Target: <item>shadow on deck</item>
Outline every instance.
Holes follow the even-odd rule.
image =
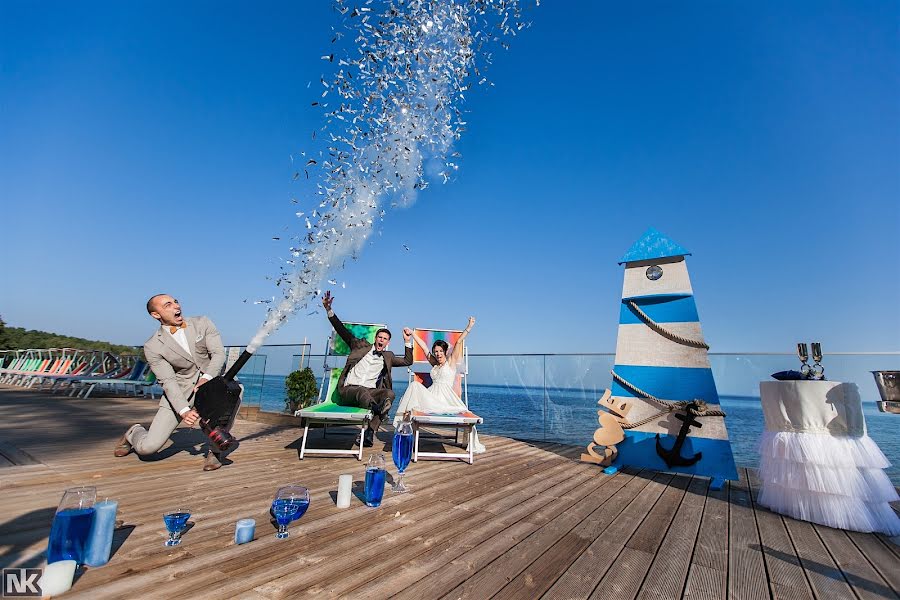
[[[296,597],[413,598],[784,598],[896,598],[900,580],[900,549],[883,536],[845,532],[781,517],[756,505],[756,472],[741,469],[742,480],[712,492],[705,478],[628,470],[607,477],[598,467],[577,462],[581,448],[483,435],[488,451],[474,462],[421,461],[409,467],[407,481],[413,491],[402,495],[387,493],[380,509],[367,508],[357,497],[346,511],[334,507],[338,474],[353,473],[357,491],[361,490],[365,464],[351,458],[298,458],[301,428],[239,420],[233,432],[242,441],[231,465],[214,472],[202,472],[202,434],[179,430],[161,456],[113,458],[111,448],[132,422],[148,423],[157,408],[154,400],[93,398],[87,400],[51,397],[35,392],[0,387],[0,448],[30,456],[31,463],[0,467],[0,566],[40,566],[54,509],[65,487],[94,484],[100,497],[118,498],[125,527],[118,532],[116,552],[107,567],[86,570],[66,597],[98,599],[142,596],[275,598]],[[311,488],[311,508],[301,520],[292,524],[288,540],[276,540],[267,512],[276,487],[297,482]],[[166,548],[162,514],[177,504],[189,504],[195,525],[178,548]],[[257,520],[256,539],[243,547],[233,545],[234,522],[247,516]],[[349,447],[354,436],[318,431],[315,444]],[[383,433],[373,449],[365,450],[390,453],[389,434]]]

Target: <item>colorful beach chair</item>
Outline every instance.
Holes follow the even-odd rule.
[[[133,386],[133,390],[136,394],[137,386],[153,385],[148,381],[150,370],[149,366],[145,361],[138,359],[127,376],[119,378],[105,378],[95,379],[89,378],[74,380],[83,386],[82,393],[78,393],[79,397],[86,398],[90,397],[91,393],[99,386],[109,387],[115,392],[120,385],[126,393],[129,385]]]
[[[417,462],[419,458],[458,459],[465,460],[472,465],[474,461],[474,426],[483,422],[482,418],[468,410],[468,389],[467,381],[468,367],[468,348],[463,345],[463,366],[456,377],[455,390],[466,406],[467,410],[456,413],[436,414],[413,410],[412,417],[414,435],[413,462]],[[460,429],[464,431],[467,437],[467,452],[463,454],[456,452],[424,452],[419,450],[421,426],[430,428],[453,428],[455,432],[454,441],[458,441]],[[409,370],[411,384],[414,380],[428,388],[431,384],[430,364],[425,353],[417,344],[413,344],[413,364]],[[458,330],[431,329],[417,329],[413,332],[430,347],[438,340],[443,340],[453,348],[463,332]],[[415,370],[428,367],[428,371]],[[436,436],[442,440],[445,436]]]
[[[364,433],[374,414],[368,409],[338,405],[339,394],[337,386],[343,366],[332,368],[328,366],[328,357],[342,358],[350,354],[350,349],[340,337],[333,333],[327,342],[325,362],[325,372],[320,390],[319,403],[299,410],[295,414],[303,419],[304,432],[300,450],[300,460],[307,454],[344,455],[356,456],[357,460],[362,460]],[[360,429],[357,441],[358,450],[348,449],[310,448],[308,443],[310,425],[321,425],[326,436],[328,426],[348,426]],[[343,323],[354,336],[374,342],[376,331],[385,326],[380,324],[350,323]]]

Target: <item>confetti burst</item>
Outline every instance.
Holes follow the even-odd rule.
[[[408,207],[429,184],[426,165],[439,165],[432,176],[446,184],[458,168],[452,146],[465,129],[461,106],[472,79],[480,85],[488,83],[482,71],[491,61],[490,49],[495,45],[508,48],[506,40],[529,25],[522,18],[520,0],[395,0],[387,3],[367,0],[361,7],[337,0],[333,7],[343,18],[342,30],[335,33],[332,44],[346,37],[352,44],[342,57],[337,51],[324,54],[322,60],[337,69],[330,78],[321,77],[320,97],[311,104],[323,109],[324,125],[310,134],[314,141],[318,134],[327,146],[317,158],[307,158],[306,167],[314,170],[315,192],[308,205],[317,205],[311,216],[297,213],[303,225],[290,254],[297,259],[292,270],[283,270],[275,282],[283,290],[283,300],[268,310],[266,320],[247,348],[253,352],[271,332],[322,292],[319,287],[331,270],[340,269],[348,258],[356,259],[387,207]],[[298,170],[292,179],[300,179]]]

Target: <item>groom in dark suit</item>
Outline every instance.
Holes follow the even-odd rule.
[[[361,407],[371,409],[374,415],[365,434],[364,446],[373,446],[374,435],[378,430],[381,423],[387,416],[395,396],[392,387],[391,371],[393,367],[410,366],[413,362],[412,339],[412,330],[408,327],[403,329],[405,348],[404,358],[400,358],[387,349],[391,336],[390,330],[380,328],[376,334],[374,344],[352,335],[331,309],[333,299],[329,291],[322,298],[322,304],[335,331],[351,349],[338,383],[338,393],[341,405]]]

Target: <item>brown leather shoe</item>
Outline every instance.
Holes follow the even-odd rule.
[[[128,441],[127,436],[138,424],[136,424],[128,428],[128,429],[119,440],[114,450],[114,457],[124,457],[131,453],[133,449],[132,444]]]
[[[213,471],[221,468],[223,464],[216,454],[211,452],[205,457],[205,462],[203,467],[203,471]]]

